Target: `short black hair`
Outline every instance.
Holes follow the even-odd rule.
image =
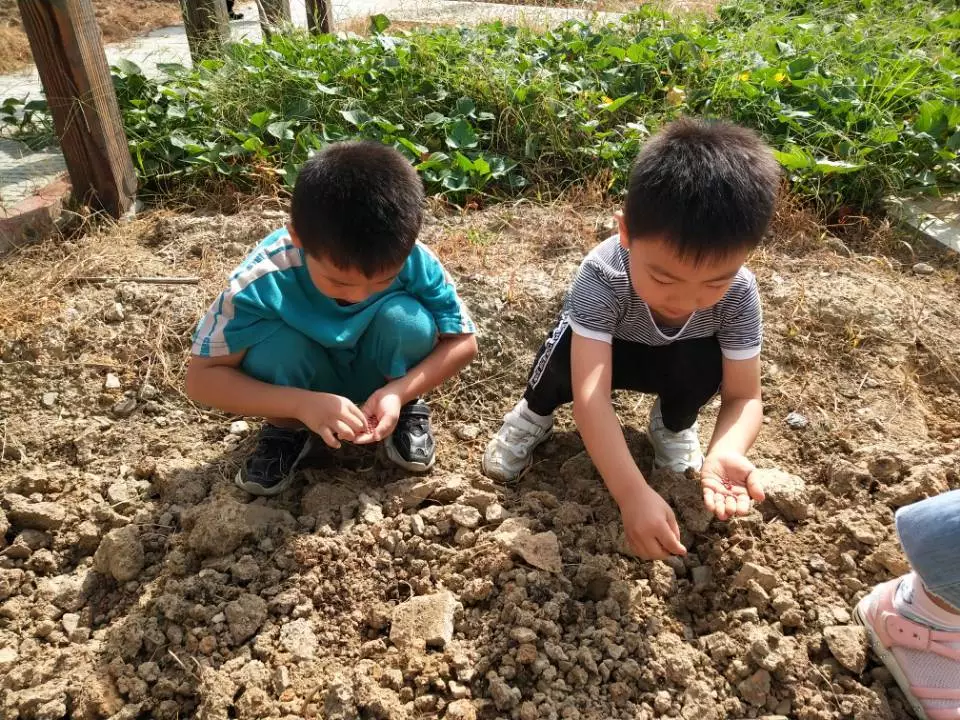
[[[357,269],[369,277],[401,265],[410,254],[421,229],[424,205],[423,183],[411,163],[394,148],[374,141],[349,141],[330,144],[301,167],[293,191],[291,214],[292,225],[306,254],[326,259],[342,269]]]
[[[666,125],[643,146],[632,168],[623,212],[629,240],[660,236],[675,249],[679,256],[698,264],[704,260],[721,258],[735,251],[755,248],[762,238],[772,217],[780,181],[780,169],[770,150],[759,136],[751,130],[729,123],[682,118]]]

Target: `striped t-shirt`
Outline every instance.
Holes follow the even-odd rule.
[[[715,306],[694,312],[681,328],[661,328],[654,319],[649,307],[635,292],[629,275],[629,251],[621,246],[618,236],[614,236],[601,243],[586,256],[577,273],[565,303],[564,315],[574,332],[585,337],[610,343],[614,338],[654,346],[664,346],[674,341],[717,336],[724,357],[735,360],[749,359],[759,354],[762,342],[762,310],[755,277],[748,269],[741,267],[723,298]]]

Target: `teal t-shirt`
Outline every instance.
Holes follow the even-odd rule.
[[[355,346],[383,303],[397,294],[405,293],[414,297],[431,313],[441,335],[474,334],[475,326],[451,279],[436,256],[423,243],[417,242],[398,275],[390,287],[357,304],[342,305],[321,293],[310,278],[303,251],[293,244],[286,229],[280,229],[265,238],[230,275],[228,286],[213,303],[199,323],[193,337],[192,354],[203,357],[214,357],[236,353],[268,340],[273,333],[284,326],[292,327],[327,349],[347,349]]]

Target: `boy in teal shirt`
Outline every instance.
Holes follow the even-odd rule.
[[[265,238],[230,276],[229,284],[197,325],[186,382],[187,394],[196,401],[236,414],[265,417],[256,448],[236,477],[236,484],[255,495],[275,495],[286,489],[300,460],[308,453],[316,435],[334,449],[343,441],[363,444],[384,441],[389,459],[410,471],[425,471],[434,465],[435,451],[427,406],[418,398],[459,372],[476,355],[475,327],[448,274],[430,250],[416,240],[422,224],[424,189],[415,169],[396,150],[372,141],[333,144],[302,166],[293,193],[290,224]]]

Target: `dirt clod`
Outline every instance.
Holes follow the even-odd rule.
[[[457,607],[457,601],[453,593],[448,591],[429,595],[414,597],[399,605],[394,609],[390,634],[391,643],[399,647],[443,647],[452,640],[454,625],[454,617]]]
[[[862,673],[866,665],[868,652],[868,640],[865,628],[855,625],[830,626],[824,629],[824,637],[832,654],[842,666],[858,674]]]

